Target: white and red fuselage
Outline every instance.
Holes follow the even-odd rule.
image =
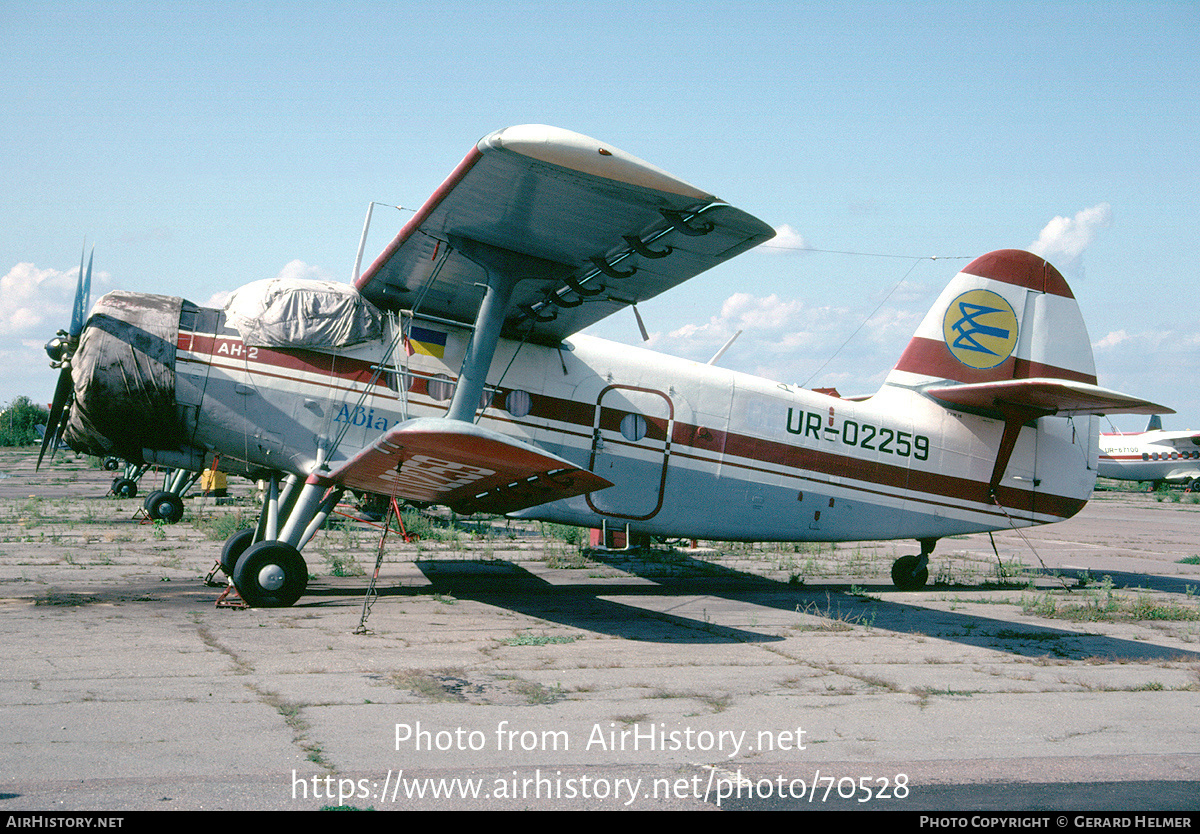
[[[1098,472],[1102,477],[1124,480],[1186,483],[1192,489],[1197,488],[1200,477],[1200,433],[1192,431],[1163,431],[1160,426],[1142,432],[1122,433],[1101,433],[1099,440],[1100,448]],[[1152,426],[1158,421],[1154,417]]]
[[[245,286],[219,311],[167,296],[110,293],[98,302],[70,359],[73,396],[63,436],[75,449],[198,471],[217,459],[222,470],[269,478],[271,486],[252,545],[234,536],[226,543],[221,562],[251,604],[290,605],[303,593],[308,574],[300,552],[346,488],[467,512],[490,512],[592,527],[614,525],[643,536],[762,541],[920,540],[921,555],[897,559],[891,577],[903,589],[924,586],[929,553],[942,536],[1060,521],[1077,513],[1091,493],[1097,470],[1098,413],[1162,411],[1162,407],[1097,386],[1091,347],[1076,301],[1060,272],[1034,253],[1003,249],[974,259],[941,292],[878,393],[866,400],[850,400],[582,335],[590,324],[655,296],[771,238],[769,225],[646,162],[592,138],[546,125],[522,125],[493,132],[479,141],[353,286],[277,278]]]
[[[890,385],[866,401],[850,401],[703,364],[579,335],[557,349],[500,340],[478,425],[528,442],[608,479],[614,487],[520,511],[516,515],[577,525],[624,524],[641,533],[727,540],[816,540],[924,538],[1060,520],[1076,513],[1085,503],[1095,480],[1095,418],[1043,418],[1022,431],[994,501],[988,484],[1004,425],[1000,419],[948,408],[916,391]],[[419,322],[400,357],[378,372],[387,340],[335,353],[245,346],[234,330],[219,326],[219,311],[205,311],[216,332],[178,331],[176,372],[202,394],[192,445],[244,461],[242,468],[310,472],[328,438],[342,438],[336,449],[325,449],[327,464],[351,457],[376,437],[408,419],[444,415],[468,335],[461,329]],[[464,477],[462,467],[446,466],[446,479]]]

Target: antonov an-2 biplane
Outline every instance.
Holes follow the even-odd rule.
[[[460,513],[491,513],[593,527],[622,525],[635,535],[752,541],[917,540],[921,552],[897,559],[891,577],[902,590],[924,586],[933,545],[943,536],[1056,522],[1082,509],[1096,479],[1098,413],[1170,411],[1098,386],[1087,332],[1068,284],[1054,267],[1027,251],[1003,250],[979,257],[961,271],[938,298],[877,394],[857,402],[582,335],[579,331],[618,310],[638,304],[772,237],[769,225],[641,160],[581,134],[530,124],[483,137],[354,285],[269,279],[240,288],[221,311],[175,297],[115,292],[100,298],[85,326],[74,323],[56,358],[67,359],[50,433],[83,452],[197,471],[218,455],[223,471],[271,479],[258,529],[227,542],[222,561],[244,601],[256,606],[291,606],[305,591],[308,574],[301,552],[347,488],[449,507]]]
[[[1190,430],[1178,431],[1164,431],[1159,415],[1151,416],[1145,431],[1129,433],[1101,433],[1099,440],[1100,448],[1098,470],[1099,476],[1121,480],[1149,481],[1153,490],[1165,482],[1184,484],[1189,491],[1200,491],[1200,432]]]

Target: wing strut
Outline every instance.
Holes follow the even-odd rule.
[[[486,380],[516,283],[526,278],[557,279],[570,272],[570,267],[451,234],[450,242],[460,253],[484,269],[488,277],[484,298],[479,309],[473,333],[461,366],[458,382],[445,418],[472,423],[482,398]]]

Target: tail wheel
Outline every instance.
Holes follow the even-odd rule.
[[[925,586],[928,580],[928,567],[917,569],[921,562],[920,556],[914,555],[908,555],[899,558],[894,562],[891,572],[892,580],[897,589],[904,591],[912,591],[919,590]]]
[[[184,506],[182,497],[170,492],[157,492],[148,500],[146,508],[150,517],[155,520],[160,520],[173,524],[179,522],[184,514]]]
[[[244,602],[253,607],[287,607],[293,605],[303,593],[307,585],[308,575],[306,563],[295,547],[279,541],[264,541],[250,546],[237,561],[232,578],[235,586]]]

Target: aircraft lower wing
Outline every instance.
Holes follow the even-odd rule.
[[[350,488],[399,497],[411,501],[441,504],[463,514],[479,512],[502,514],[607,488],[612,483],[563,459],[528,444],[469,423],[438,418],[418,418],[395,426],[329,476]]]
[[[1189,481],[1200,478],[1200,468],[1192,467],[1183,467],[1171,470],[1164,476],[1164,480],[1171,481]]]
[[[924,390],[928,395],[945,403],[1001,412],[1012,406],[1061,415],[1086,414],[1141,414],[1174,413],[1172,409],[1094,385],[1055,378],[1027,378],[994,382],[932,387]]]
[[[589,137],[545,125],[522,125],[501,130],[484,137],[355,284],[362,294],[382,310],[417,309],[424,314],[469,323],[474,321],[489,270],[518,280],[504,328],[505,334],[551,345],[622,308],[646,300],[774,236],[771,226],[646,162]]]

